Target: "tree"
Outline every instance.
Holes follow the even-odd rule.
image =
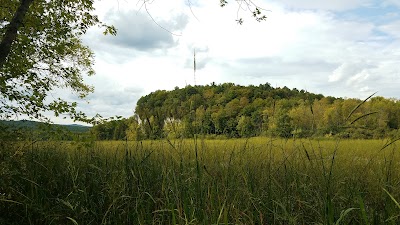
[[[94,89],[83,83],[83,74],[93,75],[93,52],[82,43],[82,36],[88,28],[96,25],[105,27],[105,33],[115,34],[115,28],[101,23],[97,16],[93,14],[94,9],[92,0],[71,0],[67,1],[61,0],[0,0],[0,99],[0,118],[8,118],[24,114],[31,118],[46,119],[42,112],[51,111],[57,116],[64,113],[69,114],[71,118],[82,119],[84,114],[76,111],[76,103],[68,102],[60,98],[53,98],[50,93],[59,89],[68,88],[82,99]]]
[[[292,127],[296,129],[296,133],[298,137],[305,137],[312,133],[314,124],[313,118],[313,111],[311,111],[310,102],[302,100],[299,100],[299,105],[290,109],[288,113],[289,117],[291,118],[292,126]]]
[[[254,127],[250,118],[246,116],[241,116],[239,119],[237,126],[237,130],[238,130],[240,136],[243,137],[248,137],[254,134]]]
[[[93,14],[94,8],[94,0],[0,0],[0,119],[8,118],[24,114],[31,118],[46,119],[43,112],[52,111],[57,116],[65,113],[75,119],[84,119],[84,114],[76,111],[76,103],[68,102],[60,98],[52,98],[50,93],[59,89],[69,89],[82,99],[94,89],[83,82],[83,74],[93,75],[93,52],[82,43],[82,35],[92,26],[101,26],[105,28],[105,34],[116,34],[116,29],[112,26],[108,26],[99,21],[98,17]],[[239,9],[247,8],[257,21],[261,21],[267,18],[260,12],[264,10],[249,0],[240,0],[238,5]],[[144,8],[148,13],[147,8],[148,1],[142,0]],[[220,0],[220,7],[225,6],[228,2],[224,0]],[[237,23],[242,24],[243,20],[238,13]]]
[[[292,136],[292,133],[293,129],[291,125],[291,119],[287,113],[285,112],[280,113],[277,118],[277,123],[276,134],[281,137],[286,138],[288,138]]]

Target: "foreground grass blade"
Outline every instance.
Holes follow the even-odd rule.
[[[358,108],[371,98],[378,92],[376,92],[374,93],[368,97],[362,102],[360,103],[354,108],[353,109],[346,118],[345,121],[349,121],[348,120]]]
[[[335,225],[337,225],[341,224],[341,222],[347,215],[348,214],[352,211],[358,208],[348,208],[348,209],[341,211],[340,217],[339,218],[336,222]]]
[[[74,225],[79,225],[78,222],[74,219],[70,217],[66,217],[67,219],[71,221]]]
[[[358,201],[360,206],[361,216],[365,223],[365,225],[369,225],[370,223],[368,219],[367,213],[366,210],[364,201],[359,193],[358,197]]]
[[[386,193],[396,205],[400,210],[400,205],[394,197],[384,188],[383,189]]]

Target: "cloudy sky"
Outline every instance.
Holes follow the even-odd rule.
[[[106,117],[117,115],[128,117],[133,115],[136,102],[140,97],[158,89],[170,90],[188,85],[231,82],[242,85],[269,83],[273,86],[295,88],[337,97],[364,98],[377,91],[379,96],[400,98],[400,11],[400,0],[331,0],[327,1],[303,0],[252,0],[260,7],[266,9],[267,20],[260,23],[251,18],[248,9],[238,6],[237,1],[229,0],[227,7],[221,8],[218,0],[155,0],[144,6],[140,1],[122,0],[118,1],[98,1],[95,6],[101,20],[116,27],[118,31],[117,36],[104,36],[101,29],[92,28],[84,38],[84,42],[91,47],[96,56],[95,75],[84,80],[95,87],[95,92],[89,96],[87,100],[79,103],[80,109],[90,115],[98,113]],[[196,53],[197,70],[195,80],[193,72],[193,52],[195,48]],[[244,24],[238,25],[235,20],[239,17],[244,18]],[[65,123],[63,121],[55,119],[55,122]],[[76,100],[72,95],[67,97]]]

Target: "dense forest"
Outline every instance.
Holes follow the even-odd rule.
[[[396,99],[389,99],[381,97],[373,96],[366,101],[351,98],[345,99],[310,93],[304,90],[290,89],[286,87],[273,87],[268,83],[257,86],[242,86],[231,83],[217,84],[213,83],[205,86],[187,86],[183,88],[176,88],[172,91],[158,90],[140,98],[137,103],[135,115],[127,119],[112,120],[94,126],[91,131],[99,140],[117,140],[124,139],[133,140],[167,138],[184,138],[191,137],[195,134],[202,135],[209,138],[220,137],[247,137],[264,135],[288,138],[293,137],[317,137],[338,136],[346,138],[383,138],[397,135],[400,122],[400,102]]]

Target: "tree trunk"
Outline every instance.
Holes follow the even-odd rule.
[[[15,40],[17,36],[17,32],[19,27],[21,26],[30,6],[33,2],[35,0],[20,0],[20,4],[17,9],[10,23],[6,26],[6,31],[0,44],[0,68],[2,68],[5,63],[6,59],[10,53],[12,44]]]

